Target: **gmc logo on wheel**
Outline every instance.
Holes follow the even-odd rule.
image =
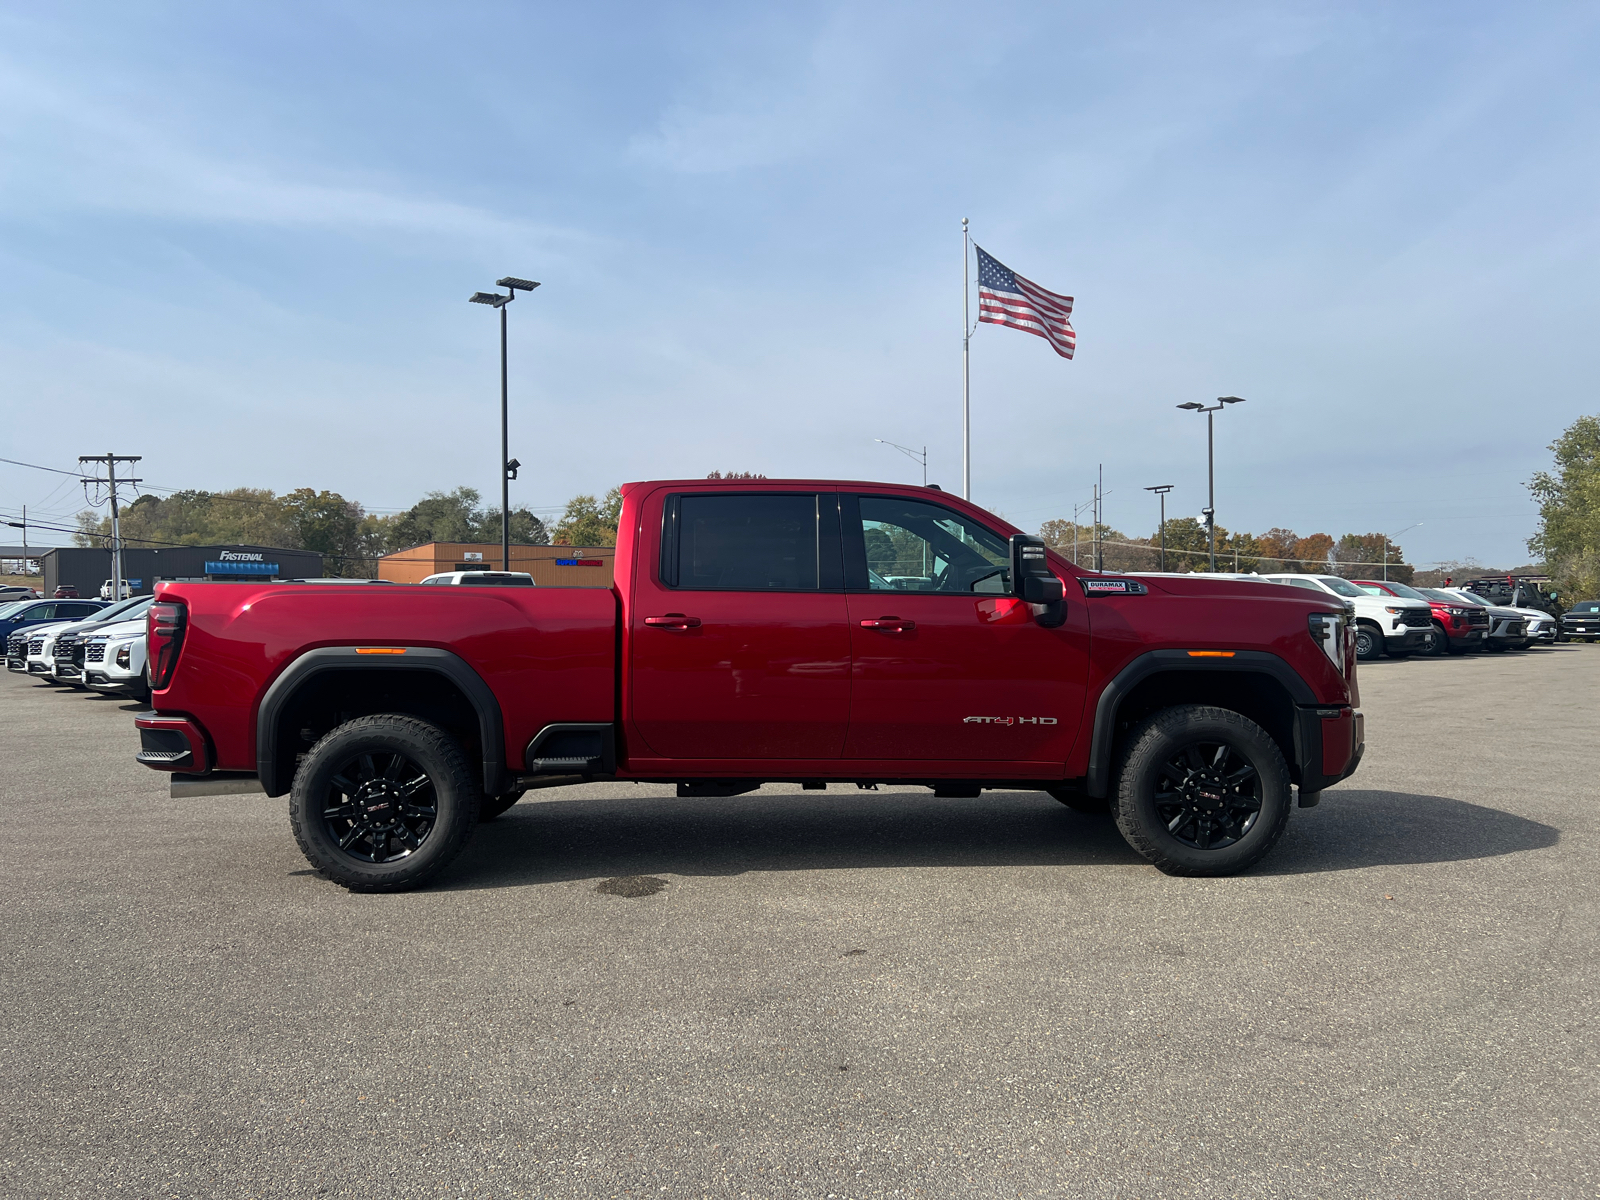
[[[1007,726],[1021,725],[1053,726],[1058,723],[1057,718],[1033,716],[968,716],[963,719],[963,723],[990,724],[995,724]]]

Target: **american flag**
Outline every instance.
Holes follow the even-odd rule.
[[[976,247],[979,264],[979,280],[980,322],[994,323],[1020,329],[1045,338],[1060,356],[1071,359],[1075,351],[1076,335],[1069,321],[1074,299],[1051,292],[1016,274],[980,248]]]

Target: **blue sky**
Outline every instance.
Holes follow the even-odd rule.
[[[506,273],[545,284],[511,308],[513,503],[545,509],[624,480],[745,469],[776,475],[915,480],[918,468],[873,438],[929,447],[931,478],[952,489],[960,478],[961,217],[988,251],[1044,286],[1077,296],[1078,358],[1066,363],[1038,339],[986,325],[973,338],[974,498],[1029,529],[1083,501],[1103,461],[1110,523],[1141,535],[1156,525],[1148,484],[1174,483],[1168,513],[1188,516],[1205,503],[1204,420],[1173,405],[1235,393],[1250,402],[1218,416],[1218,518],[1228,528],[1396,532],[1412,559],[1523,563],[1535,513],[1523,485],[1573,418],[1594,410],[1600,14],[1592,5],[1387,4],[1046,6],[389,4],[0,6],[0,366],[11,458],[71,468],[78,453],[143,453],[142,476],[162,487],[329,487],[379,510],[403,508],[431,488],[497,488],[498,347],[494,314],[465,300]],[[69,513],[82,506],[56,476],[0,465],[0,509]]]

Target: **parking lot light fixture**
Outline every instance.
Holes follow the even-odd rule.
[[[500,466],[502,501],[501,538],[502,570],[510,571],[509,544],[509,482],[516,477],[520,463],[510,458],[508,444],[508,390],[506,306],[514,300],[518,291],[530,292],[539,286],[539,282],[508,276],[498,280],[497,285],[508,289],[509,294],[492,293],[479,291],[470,296],[468,302],[490,306],[498,310],[500,315],[501,353],[501,445]]]
[[[1164,505],[1166,494],[1173,490],[1173,485],[1153,485],[1143,489],[1157,494],[1160,500],[1160,520],[1159,529],[1160,551],[1160,571],[1166,572],[1165,553],[1165,528]]]
[[[1208,504],[1204,512],[1209,538],[1209,570],[1214,572],[1216,568],[1215,536],[1214,477],[1214,414],[1227,405],[1246,402],[1244,398],[1233,396],[1217,397],[1217,403],[1209,406],[1192,401],[1177,405],[1179,409],[1206,413],[1208,425]]]

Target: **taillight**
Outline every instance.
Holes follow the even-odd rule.
[[[1308,615],[1308,628],[1313,639],[1337,669],[1342,673],[1348,656],[1353,653],[1353,629],[1344,613],[1315,612]]]
[[[181,649],[186,625],[186,611],[180,603],[156,603],[148,610],[147,625],[147,654],[153,691],[163,689],[169,683]]]

